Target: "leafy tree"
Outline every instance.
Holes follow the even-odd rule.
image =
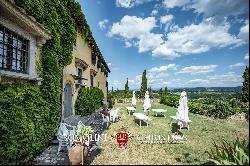
[[[249,69],[247,66],[244,72],[242,78],[243,76],[243,80],[242,93],[242,101],[245,102],[249,102]]]
[[[143,97],[147,89],[147,81],[146,72],[146,68],[143,72],[141,86],[140,90],[141,98]]]

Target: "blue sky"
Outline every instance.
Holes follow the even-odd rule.
[[[140,87],[141,75],[146,68],[149,85],[153,88],[167,87],[171,88],[176,87],[193,87],[202,86],[206,87],[225,86],[238,86],[242,85],[242,74],[246,66],[249,66],[249,0],[147,0],[78,0],[89,24],[95,39],[107,63],[109,64],[111,72],[109,76],[109,88],[114,87],[114,88],[123,89],[127,78],[129,79],[129,88],[136,89]]]

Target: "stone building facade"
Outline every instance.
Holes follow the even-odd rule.
[[[77,98],[78,92],[81,87],[98,87],[103,91],[104,95],[104,99],[107,99],[108,87],[108,83],[107,78],[110,71],[108,66],[102,56],[97,56],[95,52],[93,52],[85,41],[80,33],[78,33],[76,41],[74,45],[72,63],[64,68],[63,73],[63,82],[62,107],[62,111],[63,119],[75,114],[75,110],[74,108],[75,102]]]
[[[11,84],[15,82],[25,82],[34,83],[40,85],[43,79],[39,76],[39,67],[41,56],[42,56],[41,51],[43,45],[47,40],[51,39],[51,33],[46,29],[31,16],[26,13],[25,10],[15,5],[14,0],[0,0],[0,84]],[[62,98],[62,118],[65,118],[75,114],[74,106],[77,98],[78,92],[81,87],[98,87],[103,91],[105,100],[107,99],[108,85],[107,78],[110,71],[108,66],[102,56],[92,51],[79,32],[77,36],[72,55],[73,56],[71,64],[64,67],[63,72],[62,91],[63,89]]]

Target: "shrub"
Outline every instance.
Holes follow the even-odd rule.
[[[197,102],[190,102],[188,103],[189,111],[192,113],[203,115],[207,115],[207,113],[209,109],[209,105]]]
[[[83,139],[88,141],[88,137],[90,137],[93,133],[94,135],[94,130],[90,127],[92,126],[79,125],[81,126],[78,126],[76,130],[76,134],[78,137],[79,138],[83,138]]]
[[[168,94],[170,95],[165,95],[161,96],[160,101],[161,104],[163,104],[173,107],[178,107],[179,103],[179,97],[180,96],[176,95]]]
[[[208,115],[211,116],[215,117],[216,118],[224,119],[231,115],[232,115],[232,110],[230,106],[227,102],[218,100],[219,101],[217,101],[212,105],[208,111]]]
[[[231,144],[224,140],[222,141],[222,145],[220,146],[215,143],[215,142],[213,143],[215,150],[212,150],[211,148],[210,152],[207,152],[213,162],[218,165],[249,165],[249,143],[245,140],[240,141],[237,137],[237,140]]]
[[[1,87],[0,92],[0,145],[1,143],[0,152],[0,165],[11,164],[25,164],[39,154],[48,144],[48,140],[52,139],[55,133],[54,128],[52,124],[49,119],[50,115],[50,111],[47,106],[48,104],[41,96],[39,88],[35,86],[18,85],[14,86],[9,86]]]
[[[113,108],[114,103],[114,99],[112,94],[108,94],[107,99],[108,104],[109,108]]]
[[[93,88],[84,88],[80,89],[78,94],[75,106],[75,110],[77,115],[85,116],[88,115],[92,114],[97,109],[101,107],[103,98],[104,98],[104,95],[101,89],[95,87]]]

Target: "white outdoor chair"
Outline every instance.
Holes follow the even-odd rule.
[[[118,118],[118,109],[113,109],[115,110],[111,110],[110,113],[110,121],[115,122],[116,118]]]
[[[105,122],[106,124],[106,128],[108,128],[109,122],[110,122],[109,117],[104,115],[105,114],[101,114],[103,119],[102,126]]]
[[[73,140],[75,132],[75,126],[72,126],[65,123],[61,123],[57,133],[57,140],[59,141],[59,145],[57,155],[58,155],[62,147],[65,146],[68,148],[70,146],[72,146],[74,140]]]
[[[78,121],[77,127],[78,127],[85,125],[81,122],[83,121]]]

